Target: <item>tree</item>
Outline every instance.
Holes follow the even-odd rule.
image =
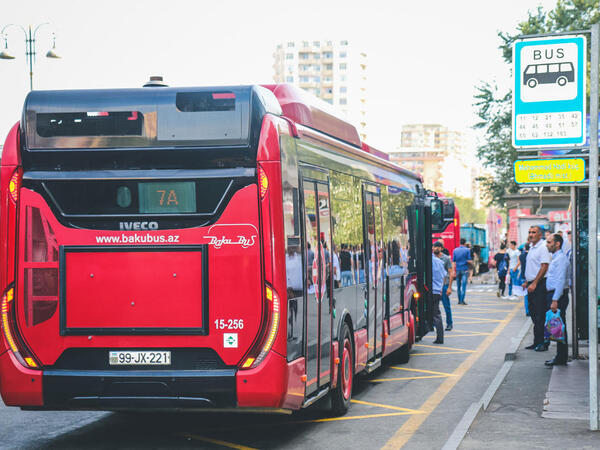
[[[485,224],[487,215],[485,209],[478,209],[474,207],[472,199],[465,198],[453,196],[455,204],[459,211],[460,215],[460,223],[468,223]]]
[[[505,207],[504,195],[508,193],[517,193],[519,188],[514,181],[513,172],[513,164],[517,157],[517,153],[511,144],[512,92],[501,93],[496,85],[484,81],[478,86],[474,105],[480,120],[474,127],[484,131],[484,144],[478,147],[477,155],[485,167],[491,170],[493,175],[480,177],[479,180],[490,204]],[[541,7],[528,13],[528,18],[517,26],[517,33],[498,32],[501,42],[499,48],[506,63],[510,65],[512,61],[512,44],[517,36],[543,33],[581,30],[590,28],[591,24],[600,22],[600,0],[558,0],[556,7],[547,14]]]

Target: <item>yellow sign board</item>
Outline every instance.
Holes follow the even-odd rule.
[[[563,158],[559,159],[546,159],[518,160],[514,162],[515,181],[519,184],[548,184],[575,183],[584,181],[585,177],[585,160],[582,158]]]

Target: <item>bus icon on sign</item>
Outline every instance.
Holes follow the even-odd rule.
[[[575,82],[575,77],[574,68],[572,62],[566,62],[562,63],[531,64],[527,66],[523,74],[523,84],[528,86],[530,88],[534,88],[539,84],[552,84],[556,83],[559,86],[564,86],[569,82]]]

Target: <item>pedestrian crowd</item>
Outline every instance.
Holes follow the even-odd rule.
[[[555,233],[545,231],[539,226],[533,226],[529,229],[527,242],[518,248],[516,241],[511,241],[507,250],[505,243],[501,244],[500,250],[494,256],[499,282],[497,295],[505,299],[514,299],[519,298],[513,293],[519,288],[523,288],[525,314],[531,318],[534,328],[534,342],[527,349],[542,352],[548,350],[550,343],[544,336],[546,314],[550,310],[554,313],[558,312],[564,325],[563,332],[565,338],[564,342],[557,342],[557,355],[544,363],[549,366],[567,364],[568,355],[566,323],[565,313],[569,303],[569,289],[571,284],[572,262],[571,231],[567,232],[568,239],[564,239],[562,231]],[[509,288],[508,297],[504,296],[507,283]]]

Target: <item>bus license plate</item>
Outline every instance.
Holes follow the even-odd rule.
[[[171,365],[171,351],[109,351],[109,365]]]

